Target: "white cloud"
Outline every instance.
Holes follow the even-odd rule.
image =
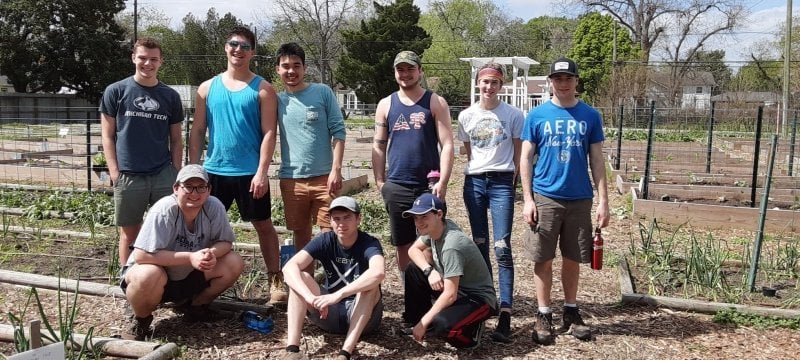
[[[726,60],[730,62],[731,67],[737,68],[750,59],[750,53],[755,51],[755,46],[768,42],[772,42],[776,41],[780,27],[784,25],[786,17],[786,6],[779,6],[759,10],[752,13],[748,19],[744,22],[744,26],[736,30],[733,35],[718,37],[714,43],[710,44],[710,48],[726,50]],[[793,11],[796,17],[798,15],[798,11]]]

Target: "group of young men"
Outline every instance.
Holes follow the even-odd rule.
[[[350,359],[362,334],[374,331],[380,326],[383,310],[381,283],[386,273],[383,247],[377,239],[359,230],[361,207],[350,197],[340,196],[345,136],[344,120],[333,91],[325,85],[305,82],[305,51],[292,42],[278,48],[276,69],[284,89],[278,95],[270,83],[249,69],[257,40],[249,29],[237,26],[226,38],[227,70],[198,86],[190,137],[188,165],[181,167],[183,109],[177,93],[156,79],[162,60],[160,45],[153,39],[139,39],[133,47],[134,75],[107,87],[100,106],[103,145],[114,190],[116,222],[120,228],[119,259],[123,267],[120,279],[132,312],[127,335],[139,339],[149,335],[153,312],[160,303],[171,302],[189,319],[205,319],[212,314],[207,305],[236,282],[244,267],[242,258],[231,249],[235,237],[225,212],[235,202],[243,220],[250,221],[255,228],[271,285],[270,302],[287,302],[287,342],[285,358],[303,358],[299,347],[305,318],[327,331],[346,335],[339,358]],[[404,286],[404,332],[421,342],[427,336],[441,336],[455,347],[470,348],[480,343],[486,318],[499,314],[498,324],[491,337],[498,342],[510,342],[514,276],[511,238],[516,180],[521,175],[524,200],[523,218],[530,228],[525,235],[533,254],[538,310],[533,339],[542,344],[552,343],[554,337],[550,292],[556,246],[561,247],[564,294],[563,330],[584,325],[576,303],[579,264],[589,262],[592,227],[591,211],[593,194],[588,167],[598,191],[597,226],[608,224],[608,205],[602,151],[603,131],[600,113],[577,99],[578,67],[569,59],[560,59],[552,64],[550,74],[554,99],[524,115],[498,98],[505,76],[502,65],[488,63],[475,76],[481,100],[460,114],[458,136],[468,155],[463,193],[473,237],[468,237],[454,221],[447,219],[446,195],[453,164],[454,146],[448,102],[421,85],[423,70],[418,54],[402,50],[392,63],[399,90],[378,102],[371,160],[376,184],[387,206],[391,238]],[[280,269],[278,237],[271,220],[269,171],[280,128],[280,191],[297,253]],[[488,244],[493,244],[498,267],[499,299],[494,284]],[[324,268],[325,279],[319,283],[313,275],[315,260]],[[493,229],[490,239],[487,212],[491,213]],[[427,175],[434,171],[440,175],[432,183]],[[312,225],[322,232],[312,239]]]

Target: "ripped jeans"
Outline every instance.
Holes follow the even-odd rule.
[[[466,175],[463,191],[465,205],[468,213],[473,239],[478,246],[491,273],[492,268],[489,256],[489,244],[493,243],[496,260],[498,265],[498,277],[499,299],[500,308],[511,308],[513,303],[514,269],[512,252],[510,239],[514,212],[514,172],[487,172],[482,174]],[[492,213],[493,237],[489,239],[488,220],[488,211]]]

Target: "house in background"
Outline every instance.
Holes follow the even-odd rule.
[[[657,107],[678,107],[685,110],[705,110],[710,108],[711,104],[712,90],[716,85],[714,78],[712,73],[705,71],[689,71],[681,77],[676,79],[672,77],[669,70],[657,70],[650,73],[648,91],[648,98],[656,101]]]
[[[8,82],[8,78],[4,75],[0,75],[0,93],[11,93],[15,92],[13,86]]]
[[[345,112],[354,114],[359,115],[368,115],[369,111],[366,104],[360,101],[357,96],[355,91],[349,88],[337,87],[334,91],[339,105],[343,108]],[[371,106],[372,110],[374,111],[374,106]]]
[[[772,92],[725,92],[711,97],[711,101],[715,102],[745,105],[758,104],[766,106],[771,106],[780,103],[781,99],[779,94]]]
[[[527,57],[482,57],[480,58],[461,58],[460,60],[470,63],[471,69],[470,73],[471,85],[469,96],[470,102],[463,104],[449,104],[453,108],[466,107],[479,99],[479,93],[475,79],[478,71],[483,65],[489,62],[495,62],[505,66],[507,77],[506,82],[497,96],[502,100],[526,113],[531,109],[550,99],[551,95],[550,86],[547,76],[529,76],[530,66],[541,64]],[[359,115],[373,115],[376,105],[363,103],[359,100],[354,90],[341,86],[334,89],[339,103],[345,113]],[[423,87],[431,89],[436,89],[439,83],[439,78],[425,76],[423,80]]]
[[[532,108],[537,106],[549,100],[552,96],[549,79],[547,76],[530,76],[527,81],[528,97]]]

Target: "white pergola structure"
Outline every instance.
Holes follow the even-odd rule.
[[[532,106],[528,91],[529,69],[531,65],[537,65],[541,63],[527,57],[473,57],[471,58],[460,58],[461,61],[468,62],[471,67],[470,76],[471,74],[470,104],[474,104],[479,98],[479,93],[477,87],[476,76],[479,70],[486,64],[492,62],[505,66],[505,73],[508,79],[510,74],[511,83],[506,83],[498,96],[502,100],[520,109],[526,114]],[[511,71],[507,71],[510,65]],[[522,76],[519,75],[522,70]]]

